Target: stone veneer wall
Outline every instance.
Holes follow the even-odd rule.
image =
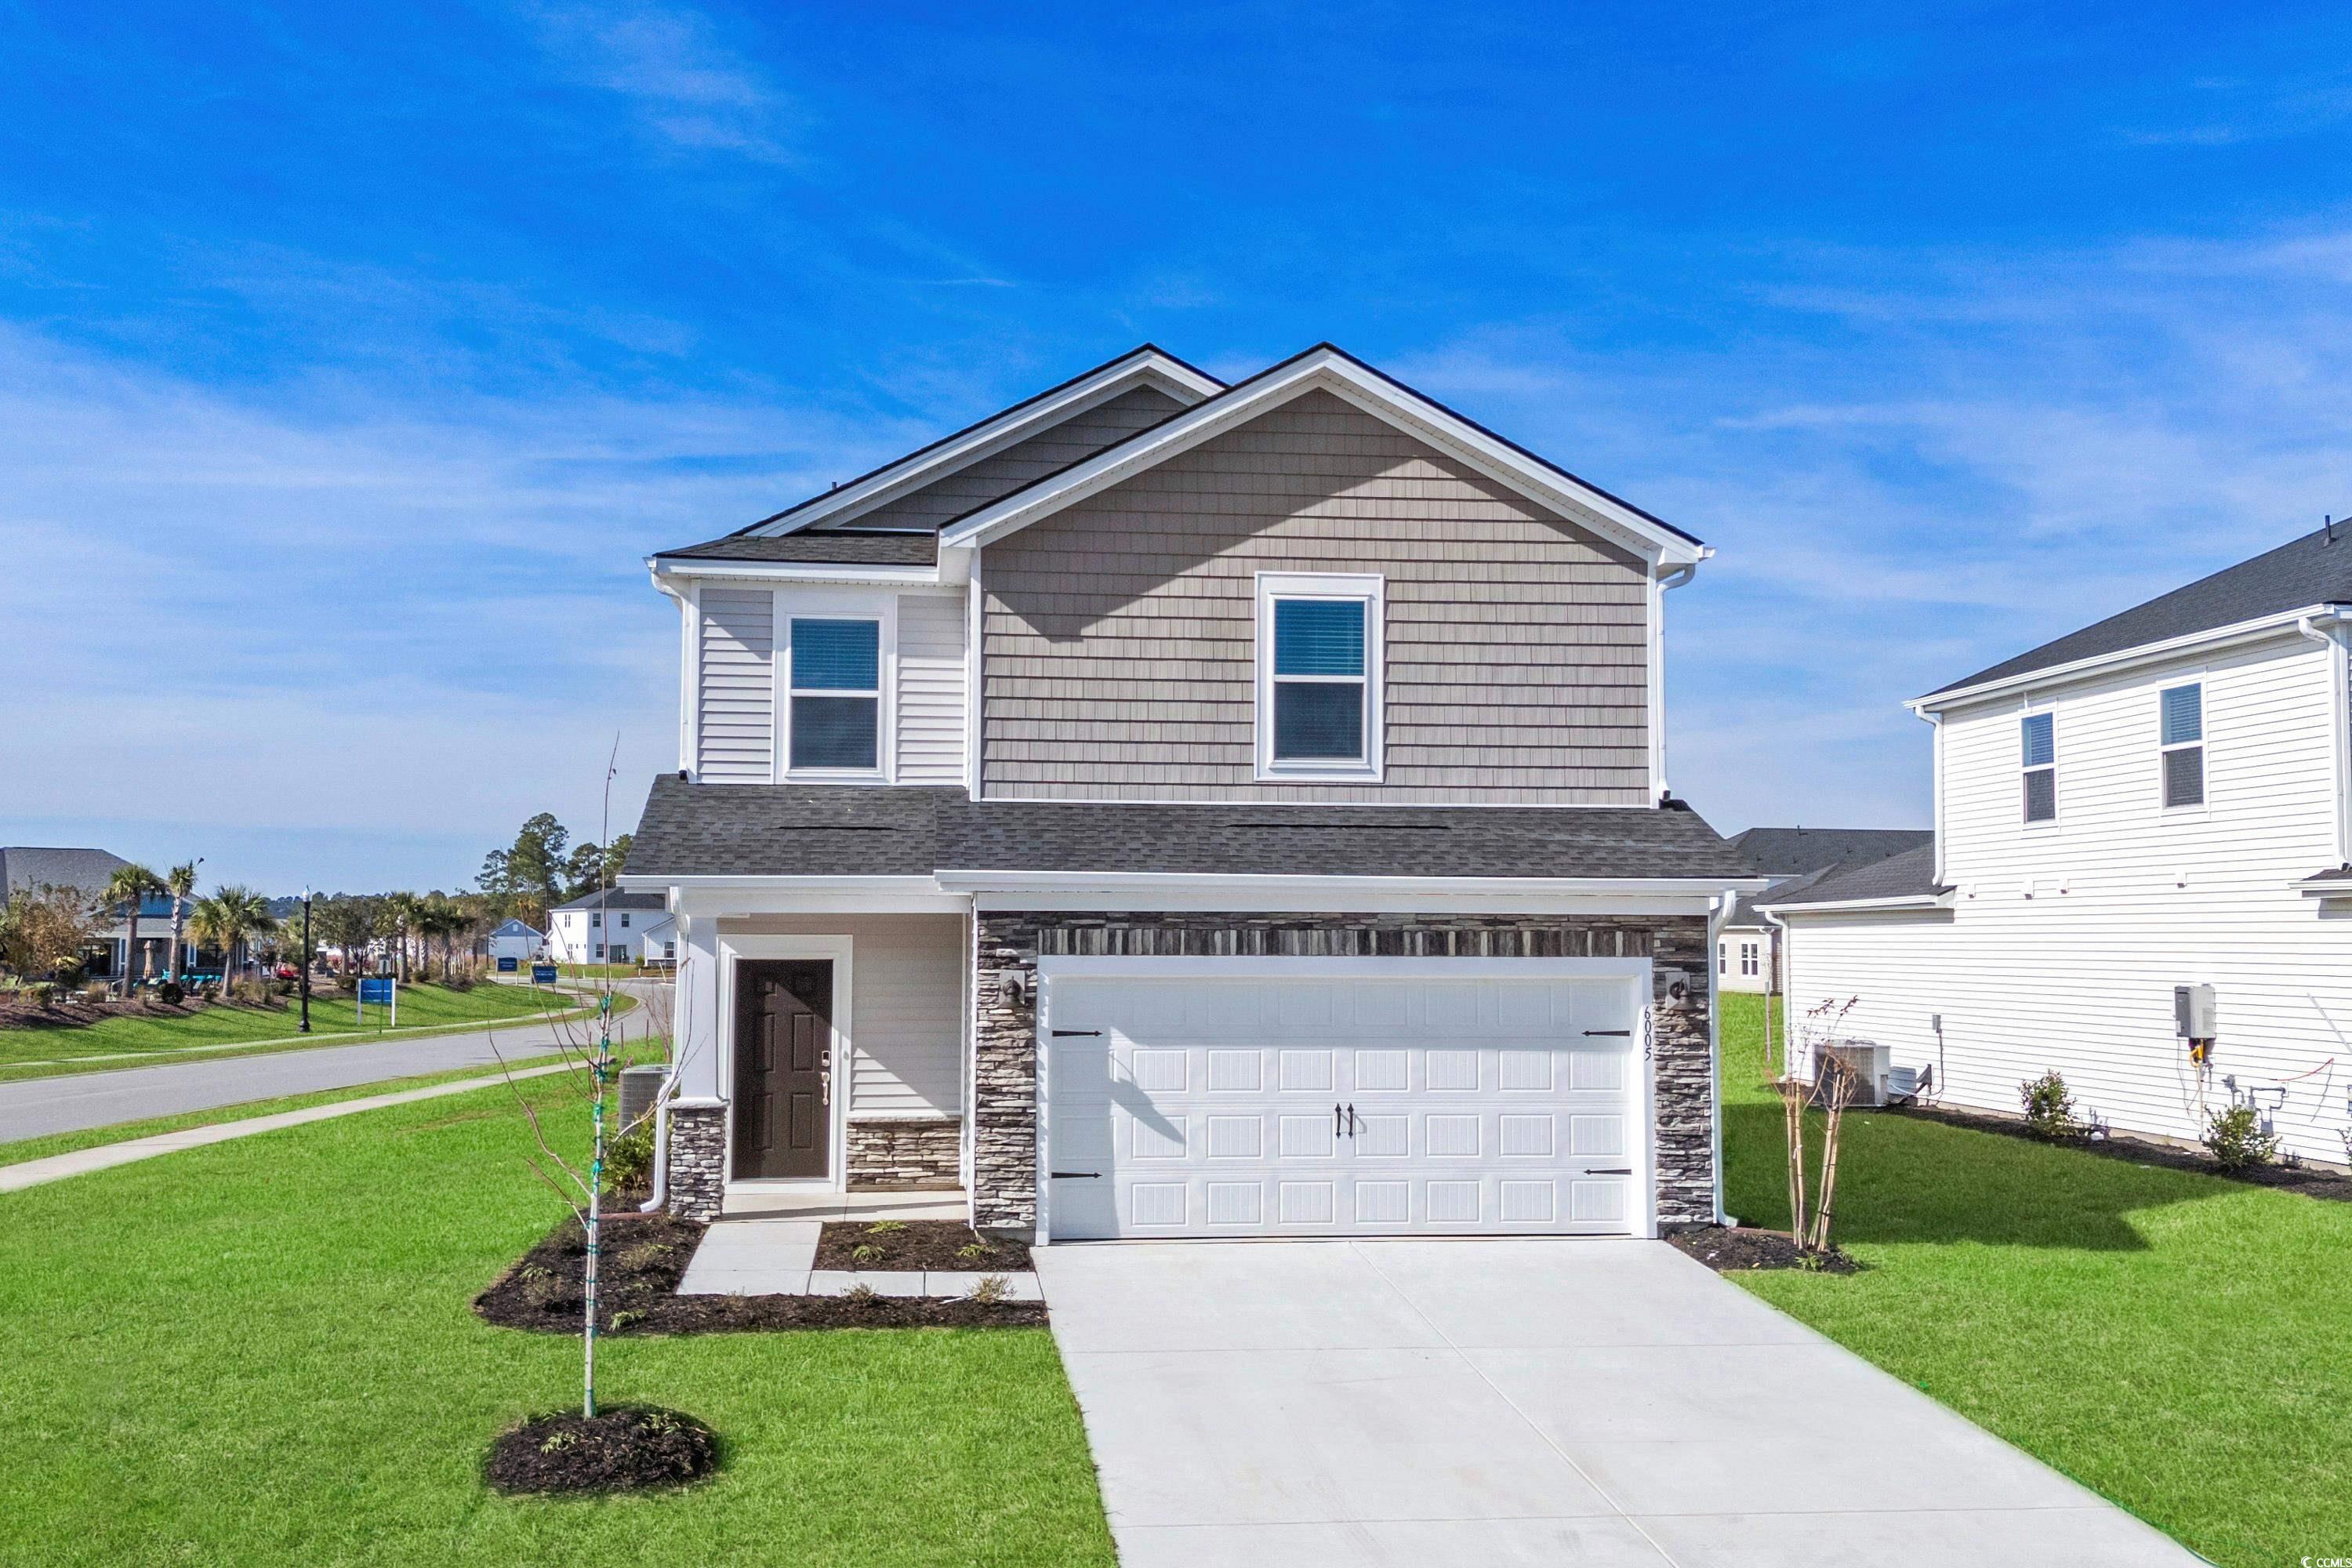
[[[679,1217],[699,1221],[717,1220],[721,1211],[726,1140],[726,1110],[722,1107],[673,1107],[668,1113],[668,1144],[666,1172],[666,1208]]]
[[[852,1121],[847,1123],[847,1184],[853,1188],[911,1191],[952,1191],[960,1189],[961,1121],[957,1118]]]
[[[974,926],[978,988],[972,1191],[975,1225],[1003,1230],[1034,1230],[1036,1212],[1036,1044],[1034,1013],[1005,997],[996,976],[1004,970],[1034,971],[1039,956],[1553,957],[1648,958],[1656,967],[1652,1013],[1656,1111],[1657,1212],[1661,1227],[1709,1224],[1714,1219],[1713,1086],[1709,1044],[1711,957],[1705,917],[1591,917],[1026,912],[981,914]],[[1665,994],[1668,969],[1680,969],[1687,980],[1687,996],[1676,1006]]]

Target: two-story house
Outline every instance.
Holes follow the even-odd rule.
[[[1786,925],[1790,1011],[1857,997],[1842,1031],[1887,1047],[1896,1064],[1930,1068],[1946,1102],[2016,1111],[2021,1082],[2057,1069],[2088,1110],[2116,1128],[2193,1140],[2213,1110],[2252,1103],[2272,1121],[2285,1147],[2308,1158],[2343,1161],[2352,1068],[2352,798],[2347,798],[2347,613],[2352,613],[2352,531],[2332,527],[1958,680],[1908,705],[1933,726],[1936,834],[1930,846],[1761,900]]]
[[[639,890],[595,890],[551,909],[545,944],[551,959],[562,964],[634,963],[646,953],[646,938],[656,926],[667,930],[667,900],[662,893]],[[657,959],[663,955],[658,939],[650,954]]]
[[[666,896],[681,958],[660,1180],[673,1209],[698,1216],[769,1188],[914,1185],[965,1191],[974,1224],[1057,1239],[1131,1236],[1549,1232],[1636,1233],[1717,1216],[1709,927],[1734,892],[1762,885],[1706,823],[1668,795],[1660,655],[1664,596],[1709,556],[1702,543],[1325,344],[1230,385],[1148,345],[740,532],[649,558],[682,623],[679,769],[655,781],[622,883]]]

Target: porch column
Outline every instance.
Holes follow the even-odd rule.
[[[716,915],[691,915],[682,910],[677,916],[680,952],[675,983],[672,1057],[678,1087],[669,1107],[666,1180],[668,1212],[689,1219],[710,1220],[719,1215],[724,1178],[727,1103],[720,1080],[724,1021],[720,1017],[720,962]]]

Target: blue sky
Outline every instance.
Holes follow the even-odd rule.
[[[2352,15],[2340,8],[1769,7],[1733,21],[1653,7],[1021,7],[998,15],[861,6],[0,6],[0,842],[97,843],[270,887],[456,886],[534,809],[596,836],[604,758],[619,737],[618,827],[675,751],[675,620],[643,576],[646,552],[728,530],[1149,338],[1229,374],[1328,338],[1710,541],[1722,555],[1669,602],[1674,783],[1718,825],[1923,823],[1927,744],[1900,700],[2352,509]]]

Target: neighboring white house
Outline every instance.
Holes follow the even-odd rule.
[[[566,963],[634,963],[641,952],[646,931],[667,921],[666,898],[659,894],[607,890],[591,893],[551,910],[546,945],[554,961]]]
[[[1731,837],[1728,841],[1757,871],[1779,879],[1762,894],[1742,896],[1718,931],[1716,963],[1719,987],[1725,991],[1756,994],[1782,991],[1780,929],[1758,910],[1759,903],[1797,891],[1832,872],[1849,869],[1916,848],[1933,840],[1928,830],[1752,827]]]
[[[638,937],[637,949],[640,963],[655,967],[675,967],[678,958],[678,935],[675,918],[664,912],[646,923]]]
[[[527,963],[538,955],[548,945],[545,935],[519,919],[510,918],[503,921],[489,933],[486,942],[487,956],[493,961],[511,959],[519,963]]]
[[[1932,1068],[1943,1101],[2014,1112],[2022,1081],[2056,1068],[2085,1108],[2116,1128],[2193,1140],[2212,1110],[2252,1103],[2272,1120],[2286,1148],[2309,1158],[2343,1161],[2352,1068],[2352,801],[2347,799],[2347,615],[2352,615],[2352,534],[2322,531],[1914,700],[1909,706],[1934,727],[1937,837],[1932,846],[1761,900],[1787,926],[1791,1018],[1821,1002],[1858,998],[1840,1032],[1888,1047],[1895,1065]]]

